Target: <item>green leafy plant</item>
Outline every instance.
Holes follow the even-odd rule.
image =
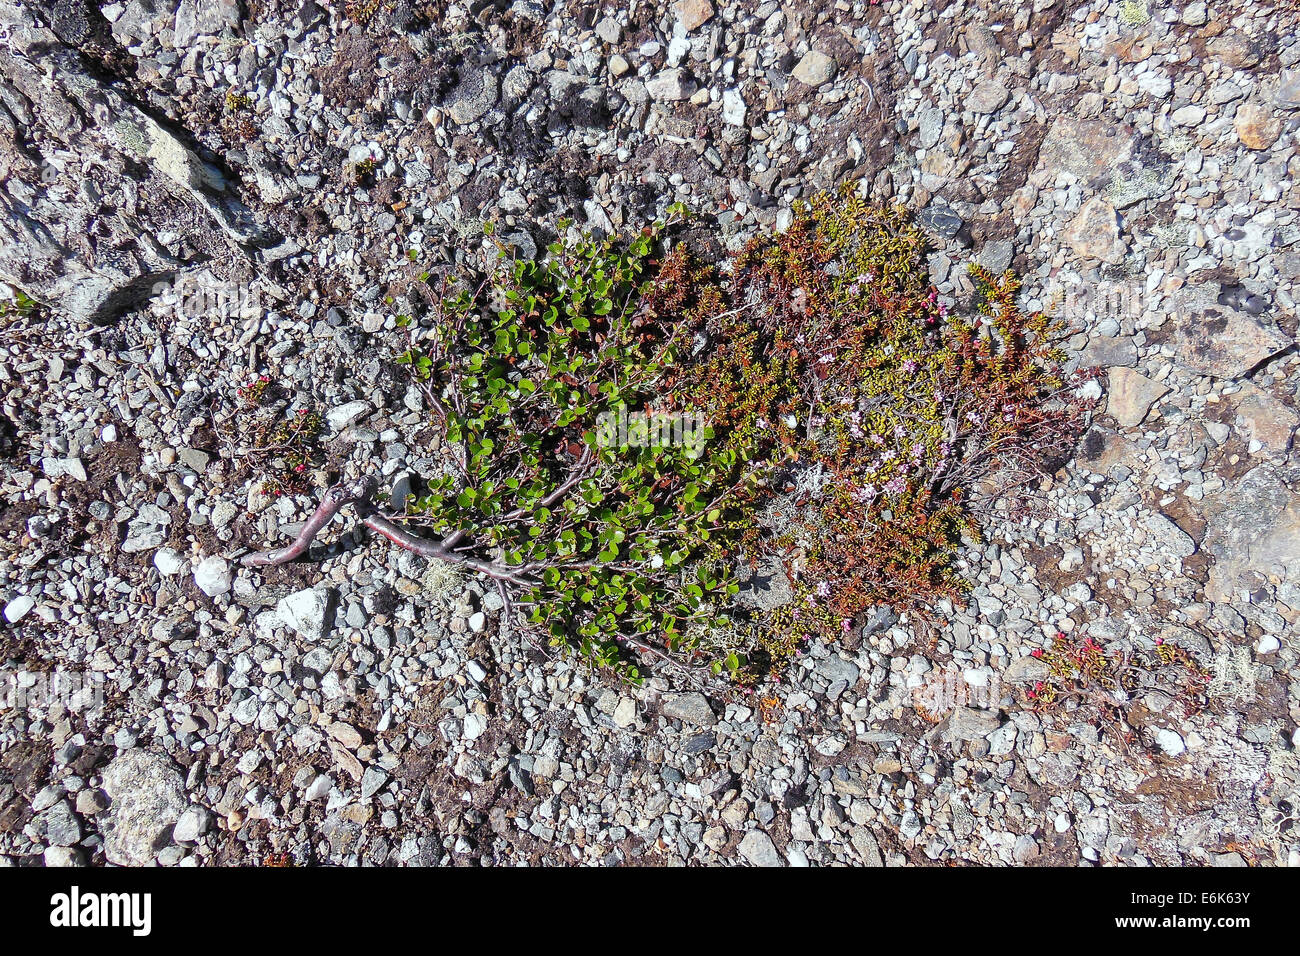
[[[440,385],[435,414],[456,452],[455,472],[433,481],[413,509],[435,532],[460,533],[476,547],[490,549],[527,584],[518,595],[505,594],[529,626],[543,630],[553,645],[573,647],[589,661],[635,680],[640,674],[625,652],[630,647],[693,664],[704,634],[717,625],[723,600],[737,589],[718,536],[728,526],[722,508],[743,478],[738,450],[732,447],[701,458],[698,448],[714,438],[712,429],[682,417],[668,420],[668,442],[650,434],[653,416],[675,408],[665,378],[682,360],[700,304],[689,295],[666,299],[650,280],[672,271],[658,259],[665,222],[624,243],[587,237],[553,242],[544,261],[512,260],[482,283],[449,285],[433,341],[400,357],[420,378]],[[740,669],[740,657],[729,654],[707,662],[715,672]]]
[[[978,291],[972,318],[950,316],[929,284],[925,238],[902,211],[873,208],[846,190],[801,207],[785,234],[757,239],[720,269],[698,261],[668,240],[684,209],[625,241],[572,235],[566,222],[540,262],[504,256],[483,278],[447,280],[434,329],[413,332],[402,361],[424,385],[455,461],[416,501],[414,514],[443,538],[444,552],[485,556],[511,617],[595,664],[637,680],[636,651],[747,683],[777,671],[814,634],[835,638],[873,604],[888,603],[922,613],[939,597],[959,597],[963,585],[952,560],[963,535],[978,535],[970,488],[996,470],[1012,485],[1069,444],[1077,416],[1064,399],[1050,320],[1018,310],[1016,279],[971,268]],[[777,560],[791,581],[793,600],[776,610],[746,612],[734,606],[741,573],[762,559]]]
[[[0,300],[0,318],[6,318],[12,316],[19,316],[26,317],[34,315],[39,308],[39,304],[25,293],[19,290],[14,293],[13,299]]]

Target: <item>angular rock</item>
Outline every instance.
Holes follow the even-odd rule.
[[[1219,378],[1233,379],[1243,376],[1267,359],[1293,344],[1292,339],[1282,333],[1270,319],[1225,305],[1219,301],[1219,287],[1210,282],[1167,298],[1163,307],[1176,322],[1170,339],[1175,351],[1174,361],[1189,370]]]
[[[636,703],[631,697],[623,697],[619,701],[612,715],[615,725],[624,729],[631,726],[636,720]]]
[[[1290,449],[1293,435],[1300,422],[1295,411],[1275,398],[1267,392],[1253,386],[1249,386],[1236,396],[1237,425],[1248,442],[1258,442],[1261,450],[1268,454],[1283,455]]]
[[[1139,352],[1136,344],[1132,338],[1127,336],[1103,336],[1093,335],[1086,346],[1080,353],[1079,360],[1082,367],[1109,367],[1118,366],[1131,367],[1136,365],[1139,359]]]
[[[1050,668],[1042,659],[1027,655],[1015,659],[1006,669],[1003,674],[1003,680],[1010,683],[1029,683],[1046,679],[1051,673]]]
[[[922,210],[918,217],[918,222],[925,228],[945,239],[952,239],[959,233],[965,222],[949,207],[935,202]]]
[[[1108,399],[1106,410],[1122,427],[1133,427],[1143,422],[1153,404],[1170,391],[1168,387],[1144,376],[1130,368],[1118,366],[1108,369]]]
[[[217,555],[205,559],[198,564],[194,572],[195,583],[203,593],[210,597],[216,597],[230,591],[232,586],[232,575],[230,563]]]
[[[239,0],[182,0],[176,14],[173,43],[177,49],[183,50],[189,47],[199,36],[220,34],[227,27],[236,28],[240,22],[240,9]]]
[[[1246,102],[1238,106],[1234,122],[1234,127],[1239,140],[1248,148],[1254,150],[1264,150],[1270,148],[1277,141],[1282,129],[1282,121],[1265,105],[1253,102]]]
[[[330,409],[326,414],[326,419],[331,429],[337,432],[343,430],[371,412],[373,407],[369,401],[363,400],[357,400]]]
[[[871,832],[864,826],[855,826],[850,834],[850,841],[857,852],[861,864],[868,867],[883,867],[884,863],[877,840]]]
[[[1131,158],[1135,144],[1135,133],[1130,127],[1120,126],[1110,121],[1058,117],[1053,122],[1039,151],[1038,169],[1047,171],[1054,177],[1057,172],[1068,172],[1084,182],[1095,182],[1100,186],[1111,179],[1118,164]]]
[[[717,723],[717,718],[704,695],[697,692],[691,692],[664,697],[663,712],[665,716],[698,726],[711,727]]]
[[[154,504],[144,504],[128,523],[127,536],[122,546],[123,552],[130,553],[155,549],[161,546],[167,537],[166,529],[171,523],[171,514]]]
[[[727,89],[723,94],[721,113],[723,121],[729,125],[743,127],[746,121],[747,108],[740,89]]]
[[[29,595],[19,595],[5,605],[3,611],[3,617],[9,624],[15,624],[21,621],[36,605],[35,599]]]
[[[1238,589],[1253,589],[1273,578],[1295,586],[1300,584],[1300,496],[1291,491],[1272,467],[1265,465],[1248,472],[1234,485],[1203,501],[1208,520],[1201,547],[1215,559],[1205,591],[1207,599],[1216,602],[1231,602]]]
[[[689,33],[704,25],[714,16],[715,10],[710,0],[677,0],[673,4],[673,9],[683,28]]]
[[[309,641],[321,640],[329,630],[332,622],[330,613],[334,591],[327,589],[308,588],[294,593],[280,600],[275,608],[275,615],[281,622]]]
[[[1278,106],[1289,109],[1300,108],[1300,69],[1293,69],[1284,70],[1278,78],[1278,84],[1273,94],[1273,100]]]
[[[1097,259],[1113,265],[1121,264],[1127,252],[1127,246],[1121,237],[1118,216],[1114,206],[1099,195],[1084,204],[1068,228],[1064,237],[1076,255],[1086,259]]]
[[[612,17],[606,16],[596,24],[595,31],[598,38],[609,44],[616,44],[622,39],[622,26]]]
[[[85,322],[103,322],[172,281],[184,267],[154,236],[176,223],[177,199],[200,207],[220,230],[209,236],[198,221],[186,226],[193,244],[215,257],[223,253],[227,239],[239,243],[264,243],[271,235],[254,223],[251,213],[227,194],[219,171],[205,163],[176,136],[115,89],[87,71],[82,56],[45,25],[59,9],[2,0],[0,18],[6,24],[7,55],[0,59],[0,81],[6,90],[6,108],[17,109],[21,133],[10,142],[0,138],[0,161],[12,186],[0,192],[0,277],[42,302]],[[80,174],[91,167],[101,171],[93,181]]]
[[[795,593],[783,566],[778,559],[760,559],[757,566],[753,569],[743,568],[738,582],[740,587],[735,599],[740,606],[759,610],[771,610],[781,606],[794,599]]]
[[[361,799],[368,799],[373,796],[387,784],[389,777],[382,769],[371,767],[365,770],[361,782]]]
[[[645,89],[652,99],[662,102],[673,102],[687,99],[696,91],[696,84],[690,73],[681,68],[670,68],[662,71],[646,82]]]
[[[747,832],[740,842],[738,849],[741,856],[753,866],[766,867],[780,867],[784,865],[784,861],[778,852],[770,837],[764,832],[760,830],[752,830]]]
[[[1149,510],[1143,517],[1141,527],[1146,536],[1146,541],[1158,553],[1182,559],[1194,554],[1197,547],[1194,539],[1162,514]]]
[[[830,81],[834,76],[837,70],[837,65],[834,59],[828,55],[818,50],[810,50],[800,60],[791,74],[794,79],[814,88],[818,87]]]
[[[936,108],[929,108],[922,111],[918,119],[918,130],[920,147],[927,149],[934,147],[938,142],[943,130],[945,117],[943,110]]]
[[[70,803],[65,799],[60,799],[47,809],[40,813],[36,821],[46,840],[51,846],[70,846],[78,842],[82,836],[82,829]]]
[[[1186,745],[1183,738],[1173,730],[1167,729],[1160,729],[1156,735],[1156,743],[1167,756],[1178,756],[1186,750]]]
[[[1172,121],[1178,125],[1191,127],[1198,126],[1205,120],[1206,112],[1203,107],[1196,105],[1186,105],[1174,111],[1171,116]]]
[[[499,87],[497,76],[488,70],[466,70],[462,75],[461,81],[449,96],[447,106],[449,115],[452,121],[460,125],[466,125],[483,117],[497,102]]]
[[[158,851],[170,843],[173,828],[188,805],[184,792],[182,775],[169,758],[144,750],[130,750],[113,760],[103,773],[103,787],[111,799],[111,805],[99,818],[105,854],[109,862],[129,866],[142,866],[151,864]]]
[[[197,806],[190,806],[181,815],[173,830],[173,840],[178,843],[191,843],[196,841],[207,832],[213,815],[205,808]]]
[[[44,851],[43,858],[46,867],[63,868],[82,867],[86,865],[83,853],[75,847],[51,846]]]
[[[1004,85],[995,81],[988,80],[977,84],[965,101],[966,108],[977,114],[985,115],[994,113],[1006,103],[1009,97],[1008,91]]]
[[[995,275],[1000,275],[1008,269],[1014,255],[1014,246],[1010,240],[995,240],[986,243],[980,251],[979,262]]]
[[[1000,721],[996,713],[980,710],[958,705],[943,723],[943,736],[954,741],[968,741],[982,739],[1000,727]]]

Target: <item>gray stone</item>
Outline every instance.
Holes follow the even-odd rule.
[[[1161,729],[1156,734],[1156,742],[1163,752],[1170,756],[1178,756],[1186,750],[1186,745],[1182,737],[1171,729]]]
[[[47,842],[54,846],[70,846],[78,842],[82,836],[81,826],[68,800],[62,798],[38,815],[37,822]]]
[[[35,606],[36,602],[34,598],[29,595],[19,595],[6,604],[3,611],[4,619],[11,624],[15,624],[21,621]]]
[[[1205,120],[1206,112],[1204,108],[1193,104],[1189,104],[1174,111],[1170,117],[1175,124],[1182,126],[1198,126]]]
[[[663,707],[664,716],[699,726],[710,727],[716,724],[717,718],[704,695],[697,692],[690,692],[665,697]]]
[[[1009,267],[1015,251],[1011,240],[996,240],[986,243],[980,253],[979,260],[988,270],[997,275],[1004,273]]]
[[[821,678],[829,683],[842,681],[850,688],[857,683],[859,676],[859,669],[854,663],[845,660],[836,654],[833,654],[826,659],[818,661],[814,669]]]
[[[166,528],[170,525],[171,517],[169,513],[153,504],[146,504],[138,510],[135,517],[128,522],[127,536],[122,546],[123,551],[129,553],[155,549],[161,546],[166,539]]]
[[[1121,237],[1118,215],[1113,205],[1101,196],[1096,196],[1084,204],[1066,231],[1064,238],[1076,255],[1084,259],[1097,259],[1113,265],[1121,263],[1127,252],[1127,245]]]
[[[1142,375],[1130,368],[1120,366],[1108,369],[1108,394],[1107,411],[1122,427],[1134,427],[1141,423],[1158,400],[1169,392],[1169,388]]]
[[[868,867],[883,867],[884,863],[876,837],[864,826],[855,826],[850,833],[850,841],[857,853],[861,864]]]
[[[622,28],[618,21],[607,15],[596,24],[595,31],[598,38],[609,44],[616,44],[622,39]]]
[[[683,68],[670,68],[662,71],[646,82],[645,89],[652,99],[662,102],[673,102],[687,99],[694,93],[697,87],[694,78]]]
[[[818,50],[809,50],[800,60],[791,74],[793,78],[811,87],[818,87],[830,81],[834,76],[837,70],[837,65],[834,59],[828,55]]]
[[[965,223],[951,208],[935,203],[922,210],[918,217],[919,223],[925,228],[945,239],[951,239],[956,236]]]
[[[237,27],[240,22],[239,0],[182,0],[177,10],[174,30],[173,43],[176,49],[183,50],[192,45],[199,36],[218,34],[227,27]]]
[[[207,832],[211,823],[212,815],[206,808],[195,806],[190,806],[181,815],[175,826],[173,833],[173,839],[178,843],[191,843],[196,841]]]
[[[312,641],[318,641],[328,633],[332,622],[329,613],[334,591],[327,588],[309,588],[294,593],[280,600],[277,605],[275,612],[277,618],[301,636]]]
[[[333,779],[327,774],[319,774],[313,779],[304,792],[304,800],[311,802],[318,801],[327,797],[333,788]]]
[[[449,96],[448,113],[452,121],[460,125],[466,125],[483,117],[497,103],[499,83],[494,73],[486,70],[467,70],[462,75],[461,81]]]
[[[929,149],[937,144],[944,127],[945,116],[943,110],[936,108],[930,108],[922,111],[918,120],[919,143],[922,148]]]
[[[724,123],[737,127],[743,127],[746,121],[747,109],[741,91],[733,88],[723,92],[721,114]]]
[[[177,457],[184,466],[199,474],[203,474],[211,460],[211,455],[201,450],[188,447],[182,447],[177,450]]]
[[[51,846],[44,851],[43,860],[46,867],[57,868],[85,867],[86,863],[82,851],[75,847],[59,846]]]
[[[1126,336],[1100,336],[1094,335],[1080,354],[1079,362],[1082,367],[1135,367],[1139,360],[1139,351],[1133,339]]]
[[[363,400],[357,400],[330,409],[326,414],[326,419],[331,429],[337,432],[341,431],[353,424],[371,412],[373,407],[369,401]]]
[[[104,852],[109,862],[130,866],[143,866],[152,863],[158,851],[170,842],[173,828],[189,804],[184,793],[183,778],[170,759],[145,750],[130,750],[117,757],[105,770],[103,776],[104,789],[112,800],[110,806],[100,817],[100,829],[104,839]]]
[[[740,606],[760,610],[771,610],[781,606],[794,599],[794,591],[782,564],[778,559],[760,559],[756,568],[751,569],[747,566],[741,569],[738,581],[740,588],[735,599]]]
[[[1289,69],[1282,72],[1279,78],[1278,85],[1274,93],[1274,102],[1279,106],[1290,109],[1300,108],[1300,69]]]
[[[760,830],[752,830],[747,832],[740,842],[738,849],[742,857],[753,866],[766,867],[780,867],[784,865],[784,861],[778,852],[770,837],[764,832]]]
[[[385,786],[389,778],[387,773],[377,767],[370,767],[365,770],[361,782],[361,799],[369,799]]]
[[[1008,89],[1000,83],[991,80],[979,83],[972,91],[965,102],[965,106],[973,112],[982,115],[994,113],[1006,103],[1009,97]]]
[[[1131,158],[1135,143],[1135,135],[1133,130],[1110,121],[1058,117],[1053,121],[1040,149],[1038,169],[1049,172],[1053,177],[1060,172],[1067,172],[1084,182],[1105,182],[1110,180],[1118,164]]]
[[[956,741],[969,741],[982,739],[990,734],[1001,725],[996,713],[978,710],[963,706],[957,706],[946,720],[946,737]]]
[[[194,576],[196,584],[202,592],[210,597],[217,597],[230,591],[232,586],[232,575],[230,563],[217,555],[205,559],[199,563],[195,569]]]
[[[42,468],[46,477],[53,479],[65,476],[70,477],[75,481],[84,482],[88,478],[82,459],[75,458],[42,458]]]
[[[1028,655],[1015,659],[1007,668],[1003,674],[1003,680],[1010,683],[1029,683],[1046,679],[1051,673],[1049,666],[1041,659]]]
[[[176,550],[169,547],[162,547],[155,554],[153,563],[160,573],[166,576],[173,576],[183,573],[188,567],[189,561]]]
[[[1218,378],[1237,378],[1245,375],[1261,363],[1292,345],[1293,340],[1280,331],[1270,319],[1226,306],[1218,301],[1217,286],[1209,285],[1167,299],[1164,310],[1174,317],[1175,326],[1171,338],[1175,361],[1189,370]]]
[[[637,711],[635,701],[629,697],[621,697],[612,715],[615,724],[620,728],[630,727],[635,721]]]
[[[1243,476],[1235,485],[1205,499],[1203,505],[1209,516],[1202,544],[1203,549],[1215,558],[1206,588],[1206,598],[1217,603],[1234,601],[1236,589],[1257,587],[1274,574],[1285,583],[1300,584],[1300,497],[1291,491],[1272,467],[1262,465]]]

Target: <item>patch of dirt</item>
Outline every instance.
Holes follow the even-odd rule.
[[[23,828],[31,818],[31,802],[37,791],[43,787],[48,779],[52,753],[49,743],[23,740],[14,744],[0,754],[0,833],[21,834]]]

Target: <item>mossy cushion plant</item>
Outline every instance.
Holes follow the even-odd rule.
[[[885,603],[924,615],[938,597],[959,597],[963,584],[952,563],[963,535],[976,536],[970,493],[975,482],[1004,466],[1023,476],[1069,441],[1075,412],[1065,401],[1050,321],[1018,310],[1016,279],[971,268],[978,295],[972,316],[950,315],[929,283],[925,238],[902,210],[875,208],[845,189],[799,208],[787,232],[755,239],[738,255],[714,267],[670,242],[683,210],[627,239],[563,238],[537,262],[504,255],[485,278],[453,280],[443,291],[437,322],[401,357],[424,383],[453,463],[414,503],[413,519],[442,537],[436,556],[471,555],[492,575],[512,623],[634,682],[647,662],[749,684],[776,673],[812,635],[833,640],[874,604]],[[773,610],[744,610],[736,601],[741,577],[760,562],[779,562],[792,584],[793,599]]]

